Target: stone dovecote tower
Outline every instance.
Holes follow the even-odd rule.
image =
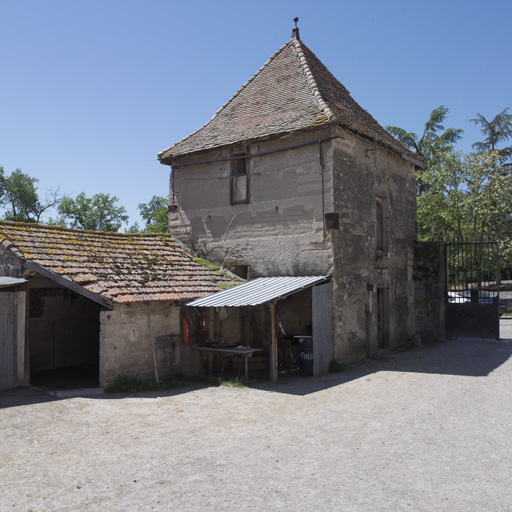
[[[215,114],[205,125],[158,155],[161,163],[172,167],[169,216],[170,232],[195,252],[236,272],[243,277],[332,275],[332,313],[333,355],[338,361],[349,362],[372,354],[380,349],[401,345],[415,333],[414,306],[414,287],[412,273],[416,212],[415,189],[415,169],[424,165],[423,160],[386,132],[370,114],[358,105],[347,90],[300,39],[298,28],[294,28],[291,37]]]

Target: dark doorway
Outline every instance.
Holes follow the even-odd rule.
[[[99,317],[101,305],[43,278],[36,278],[30,283],[28,335],[30,354],[30,368],[31,384],[57,388],[76,387],[99,387]]]

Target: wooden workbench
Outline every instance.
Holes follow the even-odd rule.
[[[212,374],[213,366],[213,357],[216,353],[222,356],[222,370],[224,363],[224,356],[228,355],[244,357],[245,369],[245,379],[248,380],[248,361],[249,355],[262,350],[262,349],[250,347],[229,347],[223,348],[219,346],[215,347],[192,346],[191,349],[200,352],[201,360],[201,372],[203,367],[203,354],[208,354],[208,372]]]

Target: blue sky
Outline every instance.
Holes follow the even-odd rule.
[[[8,174],[17,168],[39,179],[39,194],[59,185],[66,194],[106,192],[117,196],[130,215],[130,224],[138,219],[137,204],[168,192],[168,168],[158,163],[156,154],[203,125],[228,98],[290,37],[294,17],[298,15],[301,39],[348,89],[356,101],[383,125],[395,125],[420,133],[431,111],[440,104],[451,108],[446,126],[465,129],[464,139],[458,148],[467,152],[480,135],[469,121],[478,112],[490,119],[512,104],[511,42],[509,28],[512,11],[512,2],[503,0],[465,1],[362,0],[355,2],[310,0],[242,2],[225,1],[119,0],[0,0],[0,164]]]

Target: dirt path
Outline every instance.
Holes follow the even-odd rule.
[[[324,378],[291,379],[274,386],[265,383],[253,388],[189,388],[163,394],[124,397],[105,395],[59,399],[28,389],[0,392],[0,500],[0,511],[46,512],[55,511],[319,511],[512,511],[512,442],[512,343],[453,340],[387,356]]]

